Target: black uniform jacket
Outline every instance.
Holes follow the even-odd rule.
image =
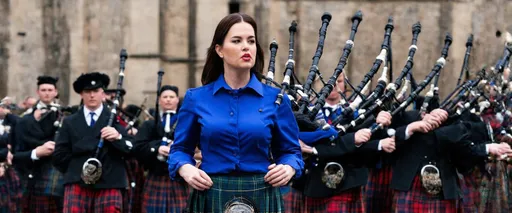
[[[107,126],[111,113],[105,105],[93,128],[88,126],[84,116],[83,107],[76,113],[65,118],[56,140],[56,145],[53,157],[53,164],[58,170],[64,174],[64,184],[78,184],[95,188],[126,188],[128,185],[124,157],[129,154],[132,147],[132,140],[123,127],[117,123],[112,125],[118,132],[122,134],[122,139],[113,141],[112,142],[105,140],[103,148],[100,151],[98,158],[102,164],[103,173],[98,182],[92,185],[86,185],[81,179],[82,168],[85,161],[89,158],[93,157],[100,139],[100,133],[101,129]]]
[[[458,159],[453,157],[452,152],[462,151],[457,149],[463,147],[470,148],[465,144],[470,144],[471,132],[481,127],[481,125],[473,122],[467,122],[458,120],[427,133],[415,133],[405,142],[399,146],[395,152],[396,161],[393,170],[393,177],[391,183],[391,188],[401,191],[406,191],[410,190],[414,177],[419,174],[422,167],[428,164],[433,164],[437,166],[440,171],[441,178],[443,186],[443,199],[456,199],[459,197],[457,179],[456,167],[464,159]],[[397,141],[403,141],[406,134],[395,135]]]
[[[159,128],[155,128],[155,120],[148,120],[141,125],[137,134],[135,137],[135,141],[133,151],[138,161],[144,164],[144,168],[148,169],[150,174],[161,176],[161,175],[168,176],[168,164],[157,159],[158,151],[164,135],[164,126],[157,124]],[[173,136],[170,137],[173,139]]]
[[[368,171],[367,166],[373,162],[374,156],[378,155],[378,144],[381,138],[386,138],[381,131],[371,136],[373,139],[359,147],[355,147],[355,133],[349,133],[336,138],[332,141],[328,138],[321,139],[316,143],[315,147],[318,153],[317,159],[313,161],[313,165],[306,165],[306,174],[302,180],[303,184],[296,187],[294,181],[294,187],[303,191],[306,196],[311,197],[329,197],[343,192],[344,191],[365,185],[368,179]],[[322,181],[325,165],[330,162],[335,162],[341,164],[345,173],[343,181],[334,189],[327,187]],[[366,128],[373,124],[374,118],[372,117],[359,126],[353,129],[356,131],[362,128]]]
[[[51,110],[49,114],[43,117],[39,121],[35,120],[33,114],[28,114],[22,117],[17,123],[15,132],[16,136],[17,151],[15,158],[16,167],[22,180],[33,180],[42,181],[41,185],[50,185],[53,179],[52,175],[48,174],[54,174],[54,169],[51,163],[51,156],[46,157],[42,157],[38,160],[32,160],[30,155],[33,150],[49,141],[54,141],[57,128],[54,124],[57,119],[57,114]],[[32,185],[34,181],[29,181],[28,184]]]

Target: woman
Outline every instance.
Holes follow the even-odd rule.
[[[166,85],[160,88],[158,100],[160,111],[159,121],[156,125],[154,120],[145,121],[142,125],[136,137],[134,151],[137,155],[139,162],[143,163],[145,168],[149,170],[144,186],[143,193],[142,206],[143,212],[181,212],[186,206],[186,202],[188,198],[188,185],[183,181],[174,181],[169,178],[167,167],[165,160],[169,153],[170,144],[162,144],[163,137],[173,139],[173,130],[176,124],[179,99],[178,88],[174,86]],[[166,132],[165,128],[167,121],[167,117],[169,117],[169,124]]]
[[[263,52],[256,37],[257,29],[255,21],[248,15],[237,13],[229,15],[220,21],[216,29],[211,45],[208,50],[207,58],[202,75],[202,82],[204,86],[188,90],[178,117],[179,122],[176,128],[175,140],[168,159],[170,176],[174,180],[182,178],[195,189],[192,193],[189,205],[189,212],[223,212],[235,205],[242,208],[259,212],[283,212],[283,203],[279,187],[285,185],[292,179],[300,176],[303,165],[300,146],[298,140],[298,129],[288,97],[284,96],[281,105],[274,104],[279,91],[260,82],[263,65]],[[198,144],[203,157],[200,167],[196,169],[193,157],[196,144]]]

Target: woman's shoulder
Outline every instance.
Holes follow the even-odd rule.
[[[213,89],[213,85],[212,84],[209,84],[205,85],[193,88],[189,88],[186,90],[186,94],[184,96],[185,99],[194,99],[194,97],[201,97],[207,94],[212,94]]]
[[[268,84],[261,83],[262,85],[262,89],[263,87],[264,94],[273,95],[278,95],[276,94],[280,93],[280,89],[272,86],[266,85]]]

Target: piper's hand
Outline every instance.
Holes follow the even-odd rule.
[[[196,147],[194,155],[194,159],[197,161],[201,161],[202,159],[202,155],[201,150]]]
[[[391,122],[392,117],[390,113],[386,111],[381,111],[378,115],[376,119],[376,121],[378,124],[382,124],[384,126],[388,126],[392,123]]]
[[[395,139],[394,137],[391,137],[387,138],[380,140],[381,145],[382,149],[383,150],[388,153],[392,153],[396,148],[395,147]]]
[[[8,153],[6,161],[7,165],[12,165],[13,154],[12,156],[12,154],[9,150]]]
[[[101,129],[101,138],[103,138],[109,141],[114,141],[118,139],[120,135],[120,134],[115,128],[111,127],[103,127],[105,128]]]
[[[265,182],[266,182],[270,184],[274,187],[278,187],[286,185],[291,179],[295,174],[295,169],[288,165],[278,164],[280,165],[272,164],[268,166],[269,172],[264,176]]]
[[[0,177],[3,177],[5,174],[5,168],[1,163],[0,165]]]
[[[42,111],[40,109],[36,109],[33,114],[36,121],[39,121],[41,118]]]
[[[427,122],[431,128],[431,130],[434,129],[438,128],[442,123],[439,118],[440,117],[436,117],[430,114],[426,114],[423,118],[422,121]]]
[[[425,121],[415,121],[417,122],[410,123],[408,126],[407,131],[408,129],[408,134],[411,135],[417,132],[424,133],[426,133],[432,130],[434,126]]]
[[[312,154],[313,152],[313,148],[304,143],[303,141],[299,139],[299,141],[302,153]]]
[[[437,108],[439,109],[435,109],[429,114],[431,114],[435,117],[441,122],[443,122],[447,120],[448,116],[448,112],[444,111],[446,110],[441,109]]]
[[[138,133],[138,130],[137,129],[132,127],[129,131],[128,129],[128,134],[134,136]]]
[[[367,128],[359,130],[355,133],[355,145],[359,146],[363,143],[367,142],[370,139],[371,135],[371,130]]]
[[[499,157],[505,154],[510,155],[512,152],[512,150],[508,144],[504,143],[497,144],[493,143],[495,144],[487,144],[489,153],[491,155],[497,156]]]
[[[158,153],[162,155],[167,157],[169,155],[170,147],[168,146],[160,146],[158,150]]]
[[[181,166],[178,172],[183,179],[191,186],[195,189],[201,191],[208,189],[213,185],[213,181],[210,178],[203,170],[199,169],[194,166],[190,164],[186,164],[182,166]]]
[[[39,146],[35,149],[36,155],[39,158],[49,156],[53,153],[55,146],[55,142],[53,141],[49,141],[43,144],[44,145]]]

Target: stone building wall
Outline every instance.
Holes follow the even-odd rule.
[[[303,80],[307,74],[317,43],[322,13],[330,12],[333,18],[328,28],[325,48],[319,66],[324,78],[329,78],[338,62],[344,44],[350,33],[351,17],[359,8],[363,13],[363,19],[356,36],[354,48],[345,71],[352,83],[357,84],[369,69],[379,52],[388,15],[393,16],[395,27],[392,34],[393,64],[394,78],[398,75],[405,63],[411,38],[411,25],[419,20],[422,25],[413,71],[417,81],[421,81],[439,57],[445,33],[450,32],[454,39],[440,81],[440,95],[444,96],[455,87],[464,56],[466,39],[470,33],[474,33],[474,44],[470,62],[471,71],[475,71],[486,65],[494,65],[503,50],[505,32],[512,31],[512,24],[505,20],[512,20],[512,1],[502,0],[408,0],[237,0],[67,0],[0,0],[0,98],[8,95],[16,97],[18,101],[29,95],[35,95],[37,76],[43,74],[59,76],[60,97],[64,103],[77,104],[80,98],[72,89],[72,82],[82,73],[96,71],[107,72],[112,79],[111,88],[116,86],[120,50],[125,47],[129,55],[126,67],[124,86],[127,91],[126,103],[140,104],[144,98],[148,99],[147,106],[154,104],[158,69],[163,68],[165,72],[163,83],[179,85],[183,95],[187,88],[199,86],[205,56],[217,23],[231,11],[239,10],[253,16],[258,23],[260,41],[266,51],[264,60],[268,61],[268,45],[274,38],[279,42],[279,49],[276,64],[277,81],[281,82],[284,65],[288,56],[288,27],[293,19],[299,23],[295,48],[296,72]]]

